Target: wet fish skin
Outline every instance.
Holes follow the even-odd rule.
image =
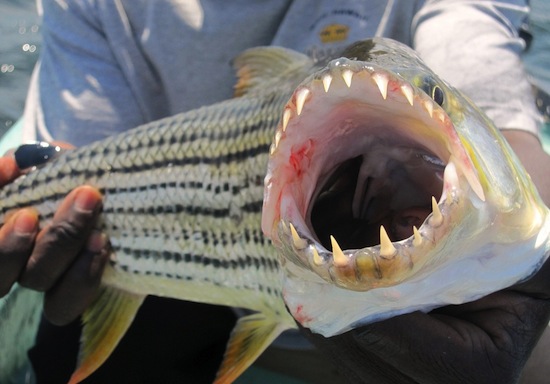
[[[84,183],[98,188],[103,194],[103,208],[98,228],[109,236],[112,253],[102,279],[102,293],[83,317],[84,321],[80,365],[70,382],[80,382],[101,365],[126,331],[145,296],[149,294],[248,309],[259,313],[242,318],[234,330],[224,365],[220,370],[218,382],[226,382],[235,379],[279,333],[296,325],[286,309],[281,294],[281,272],[276,251],[262,232],[260,227],[264,177],[271,140],[283,106],[297,83],[306,76],[313,63],[306,56],[281,48],[259,48],[242,54],[235,62],[240,80],[236,88],[241,97],[164,119],[60,155],[54,160],[20,178],[0,191],[0,209],[3,215],[18,207],[33,206],[39,212],[42,226],[51,220],[57,207],[67,193]]]

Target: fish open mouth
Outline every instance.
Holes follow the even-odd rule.
[[[380,244],[379,230],[382,225],[392,241],[403,240],[413,235],[413,227],[419,228],[432,211],[431,197],[435,196],[439,199],[442,190],[443,176],[445,165],[440,159],[420,149],[411,147],[397,148],[378,143],[370,146],[367,153],[350,159],[339,164],[324,177],[326,181],[319,183],[311,201],[307,218],[308,225],[325,248],[331,248],[330,236],[334,237],[342,248],[353,249]]]
[[[262,227],[280,249],[284,260],[313,271],[324,279],[341,287],[359,291],[397,284],[416,274],[431,257],[468,198],[484,199],[484,193],[476,171],[448,115],[440,105],[445,102],[443,92],[432,92],[432,97],[396,74],[364,62],[339,58],[300,85],[286,106],[272,146],[267,177]]]

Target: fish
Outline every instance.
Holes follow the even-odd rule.
[[[247,309],[252,313],[239,319],[232,333],[215,383],[232,383],[281,332],[301,326],[327,337],[399,314],[469,301],[527,279],[544,263],[549,246],[548,211],[518,159],[491,121],[465,96],[434,74],[411,48],[390,39],[376,38],[354,43],[332,60],[317,62],[303,54],[280,47],[260,47],[247,50],[233,60],[238,79],[234,98],[157,121],[63,154],[0,190],[1,222],[8,211],[25,206],[35,206],[43,224],[50,220],[63,197],[72,189],[85,183],[99,189],[105,198],[98,228],[109,236],[111,253],[97,300],[84,312],[79,364],[69,383],[79,383],[101,366],[124,335],[147,294]]]
[[[426,312],[441,306],[468,302],[513,285],[533,275],[547,259],[549,247],[549,223],[548,212],[529,176],[500,132],[483,112],[465,95],[437,76],[412,49],[394,41],[376,39],[351,45],[343,55],[312,75],[298,86],[283,111],[282,121],[277,130],[268,165],[262,227],[278,249],[284,274],[283,296],[288,309],[301,325],[327,337],[339,334],[367,323],[418,310]]]

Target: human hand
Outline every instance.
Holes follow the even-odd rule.
[[[37,212],[32,208],[25,208],[9,214],[0,231],[0,297],[6,295],[14,283],[19,282],[23,287],[45,292],[44,311],[47,318],[53,323],[59,325],[66,324],[78,317],[91,302],[95,296],[108,255],[106,248],[107,241],[104,235],[93,230],[101,207],[101,195],[99,191],[89,186],[82,186],[72,191],[61,204],[51,223],[43,228],[39,227]],[[0,158],[0,187],[14,180],[20,173],[13,156],[8,155]]]
[[[353,330],[345,334],[326,339],[318,335],[311,335],[313,341],[322,350],[329,353],[342,372],[354,383],[469,383],[512,383],[516,382],[531,351],[547,325],[550,317],[550,304],[547,300],[533,298],[528,295],[512,291],[501,291],[471,303],[438,309],[428,314],[417,312],[396,317]]]
[[[321,336],[306,332],[320,349],[330,354],[343,373],[356,383],[513,383],[517,381],[530,354],[548,324],[550,316],[550,263],[548,260],[534,277],[507,290],[494,293],[474,302],[437,309],[428,314],[417,312],[396,317],[353,330],[345,334],[326,339]],[[536,137],[522,131],[506,131],[505,136],[531,176],[546,204],[550,203],[550,180],[548,174],[550,167],[550,158],[542,149]]]

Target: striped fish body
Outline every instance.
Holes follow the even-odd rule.
[[[70,382],[79,382],[101,365],[126,331],[145,296],[155,295],[200,302],[246,308],[258,313],[239,320],[235,329],[218,378],[219,382],[233,381],[281,331],[296,326],[286,310],[281,295],[281,276],[276,251],[262,233],[260,225],[264,188],[263,184],[270,145],[283,107],[296,84],[304,77],[311,64],[305,56],[279,48],[252,50],[243,54],[236,62],[241,80],[236,90],[244,96],[161,120],[67,153],[40,169],[33,171],[2,190],[0,198],[2,214],[22,206],[35,206],[43,223],[49,222],[65,195],[79,185],[88,184],[98,188],[105,195],[99,228],[109,236],[112,249],[111,260],[104,273],[102,292],[94,305],[85,313],[80,365]],[[283,74],[275,79],[270,71]],[[118,323],[116,331],[110,326]]]

